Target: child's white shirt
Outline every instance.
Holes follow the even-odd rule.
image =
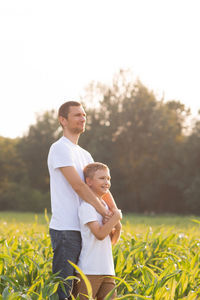
[[[115,275],[113,259],[112,250],[112,245],[111,240],[109,235],[102,240],[98,240],[91,231],[87,224],[88,222],[97,221],[102,225],[102,217],[96,210],[93,206],[83,200],[79,208],[79,215],[81,232],[82,240],[82,248],[79,259],[78,265],[83,272],[88,275]]]

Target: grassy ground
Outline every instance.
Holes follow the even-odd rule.
[[[187,229],[195,228],[199,230],[200,224],[200,217],[189,215],[184,216],[178,215],[153,215],[133,214],[123,215],[123,221],[121,222],[131,228],[140,229],[144,230],[146,228],[150,227],[154,229],[160,227],[172,228],[180,230]],[[50,214],[46,215],[45,213],[40,213],[14,212],[8,212],[0,212],[0,222],[15,223],[22,223],[29,224],[36,223],[42,225],[48,225],[48,218],[50,221]]]
[[[37,213],[19,212],[13,212],[1,211],[0,214],[0,220],[1,222],[14,223],[37,223],[43,225],[47,224],[47,222],[45,218],[45,214],[43,213],[35,214]]]
[[[179,215],[171,215],[167,214],[161,215],[152,215],[132,214],[128,214],[130,215],[125,215],[124,219],[124,223],[129,224],[133,227],[150,227],[154,228],[159,227],[165,227],[169,228],[173,227],[179,229],[191,229],[191,227],[199,228],[200,217],[189,215],[183,215],[185,216]]]
[[[188,216],[164,215],[141,215],[131,214],[124,216],[123,222],[123,230],[120,241],[113,248],[113,252],[116,274],[120,282],[118,289],[118,299],[124,299],[128,300],[133,299],[159,300],[163,299],[174,300],[182,299],[185,300],[195,300],[200,299],[200,247],[200,217]],[[51,271],[52,265],[52,250],[48,230],[49,216],[43,214],[8,212],[0,212],[0,299],[22,299],[31,300],[46,299],[57,300],[55,293],[58,283],[58,279],[53,276]],[[196,218],[196,222],[192,221]]]

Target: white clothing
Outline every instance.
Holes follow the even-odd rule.
[[[50,223],[50,228],[57,230],[76,230],[80,231],[80,225],[78,215],[78,208],[81,202],[81,200],[78,195],[73,189],[66,179],[62,173],[59,168],[67,166],[73,166],[76,170],[84,182],[83,168],[88,164],[93,162],[91,155],[85,150],[78,145],[74,144],[70,140],[63,136],[59,140],[52,144],[49,151],[48,160],[48,165],[50,177],[50,185],[51,201],[52,215]]]
[[[93,206],[83,200],[79,208],[79,214],[81,231],[82,243],[82,248],[79,259],[78,265],[83,272],[87,275],[115,275],[113,259],[112,251],[112,247],[111,240],[109,235],[102,240],[98,240],[91,231],[87,224],[88,222],[97,221],[102,225],[102,216],[97,212]]]

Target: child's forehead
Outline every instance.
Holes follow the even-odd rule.
[[[110,170],[107,168],[101,168],[103,169],[99,169],[94,172],[94,174],[98,174],[96,175],[101,174],[110,175]]]

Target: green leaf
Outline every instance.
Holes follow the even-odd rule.
[[[90,300],[92,300],[92,288],[90,282],[87,277],[78,266],[69,260],[68,261],[78,272],[84,281],[86,286],[89,299]]]

